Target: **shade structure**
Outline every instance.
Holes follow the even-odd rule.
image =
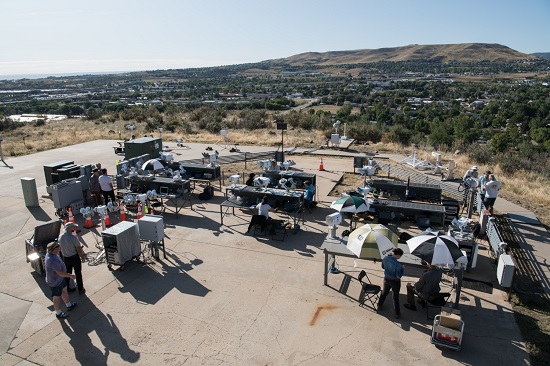
[[[397,247],[398,241],[398,235],[383,225],[379,224],[366,224],[352,231],[348,237],[347,248],[360,258],[375,259],[382,259],[390,253]]]
[[[454,265],[458,258],[462,257],[463,254],[459,247],[458,242],[453,237],[436,232],[427,231],[406,241],[411,254],[433,265],[446,266],[450,266]]]
[[[160,170],[163,170],[165,167],[162,162],[158,159],[151,159],[147,161],[141,166],[142,171],[143,170],[154,171]]]
[[[366,202],[362,197],[351,196],[347,196],[339,199],[333,202],[330,207],[340,212],[349,212],[351,213],[364,212],[369,210],[369,206]]]

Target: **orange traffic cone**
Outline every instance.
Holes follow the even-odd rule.
[[[320,160],[319,171],[323,171],[325,170],[324,167],[323,162],[323,158],[320,158]]]
[[[93,227],[94,227],[94,226],[91,216],[87,215],[89,216],[86,216],[86,219],[84,227],[89,229]]]
[[[72,223],[75,223],[74,216],[72,212],[72,210],[69,206],[68,211],[68,221]]]
[[[122,204],[122,200],[120,203],[119,210],[120,215],[119,218],[120,222],[125,221],[126,221],[126,215],[123,203]]]
[[[143,217],[143,215],[141,203],[138,203],[138,207],[137,218],[139,219]]]
[[[108,211],[105,211],[103,221],[104,219],[104,223],[106,227],[112,226],[111,225],[111,221]]]

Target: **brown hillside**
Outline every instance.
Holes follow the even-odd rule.
[[[291,65],[299,66],[304,65],[336,65],[388,61],[392,62],[414,60],[439,61],[444,63],[452,61],[465,62],[477,62],[481,61],[502,62],[507,62],[524,59],[533,59],[537,57],[519,52],[505,46],[497,44],[467,43],[463,44],[431,45],[410,45],[401,47],[376,49],[372,50],[368,49],[347,51],[334,51],[321,53],[315,52],[308,52],[281,59],[271,61],[287,63]]]

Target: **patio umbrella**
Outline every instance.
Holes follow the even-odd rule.
[[[426,231],[406,241],[412,255],[416,256],[425,261],[434,265],[454,265],[457,259],[463,256],[462,252],[459,248],[458,242],[453,237],[442,234],[439,232]]]
[[[158,159],[151,159],[147,161],[141,166],[142,171],[143,170],[154,171],[160,170],[163,170],[165,167],[162,162]]]
[[[391,252],[397,247],[398,237],[395,233],[383,225],[379,224],[366,224],[356,229],[349,234],[347,245],[348,249],[360,258],[366,258],[381,259]]]
[[[339,199],[333,202],[330,207],[340,212],[349,212],[351,213],[364,212],[369,210],[369,206],[362,197],[351,196],[347,196]]]

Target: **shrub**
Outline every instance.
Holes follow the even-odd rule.
[[[495,159],[493,153],[488,145],[482,145],[477,143],[469,145],[466,149],[466,153],[469,159],[470,160],[475,162],[479,164],[488,165],[492,165]]]
[[[394,125],[396,126],[392,126],[388,132],[384,134],[383,139],[384,142],[388,142],[397,143],[403,145],[409,145],[413,134],[411,131],[403,126],[399,125]]]
[[[358,141],[363,142],[371,142],[376,143],[381,141],[383,133],[378,127],[372,124],[367,124],[361,123],[363,124],[354,124],[348,127],[348,130],[347,134],[352,138]]]

